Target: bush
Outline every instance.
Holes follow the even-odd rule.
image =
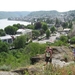
[[[70,43],[74,44],[75,42],[75,36],[70,39]]]
[[[8,52],[9,50],[9,45],[5,42],[0,41],[0,52]]]
[[[61,41],[66,43],[67,41],[68,43],[68,37],[66,36],[61,36],[60,39]]]
[[[6,69],[15,69],[19,67],[22,67],[22,66],[24,67],[25,66],[30,64],[30,58],[37,55],[37,54],[41,54],[44,53],[45,50],[47,45],[46,44],[39,44],[39,43],[29,43],[28,45],[27,44],[25,48],[20,48],[20,49],[13,49],[13,50],[8,51],[8,53],[5,52],[2,52],[0,53],[0,66],[2,66],[1,68],[2,70],[6,70]],[[3,65],[3,66],[2,65]]]
[[[24,48],[26,44],[26,40],[27,42],[26,38],[27,39],[25,35],[21,35],[23,36],[19,36],[15,39],[14,44],[15,48]]]
[[[68,44],[60,40],[56,41],[52,44],[50,45],[58,46],[62,46],[63,45],[67,46]]]
[[[33,43],[31,43],[27,45],[25,49],[27,53],[28,55],[28,52],[31,56],[35,56],[36,54],[40,54],[44,53],[46,46],[46,44]]]

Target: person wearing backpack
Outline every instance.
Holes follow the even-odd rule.
[[[49,61],[51,64],[52,60],[52,48],[48,46],[46,49],[45,53],[45,57],[46,65],[47,65]]]

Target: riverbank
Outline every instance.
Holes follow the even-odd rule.
[[[0,29],[3,29],[9,25],[12,26],[14,24],[19,24],[17,23],[27,26],[28,24],[32,24],[30,22],[20,21],[13,21],[6,19],[0,19]]]

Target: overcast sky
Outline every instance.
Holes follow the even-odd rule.
[[[56,10],[60,12],[72,10],[75,10],[75,0],[0,0],[0,11],[34,11],[47,10],[45,11],[50,10]]]

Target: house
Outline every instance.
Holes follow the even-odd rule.
[[[50,28],[56,25],[54,24],[47,24],[49,28],[50,26]]]
[[[24,35],[28,35],[28,38],[32,38],[32,30],[30,29],[18,29],[16,33],[16,35],[11,35],[1,36],[0,39],[1,41],[9,43],[13,43],[13,40],[18,36]]]
[[[5,35],[7,36],[1,36],[0,39],[1,41],[9,43],[13,43],[13,38],[9,35]]]
[[[62,31],[66,32],[68,34],[71,29],[67,28]]]
[[[15,37],[17,36],[24,35],[28,35],[31,39],[32,37],[32,30],[30,29],[18,29],[16,33]]]
[[[60,33],[64,32],[63,31],[63,27],[61,26],[57,28],[57,31]]]
[[[64,29],[61,27],[59,27],[57,31],[61,34],[67,36],[68,32],[69,34],[70,29],[68,28]]]

